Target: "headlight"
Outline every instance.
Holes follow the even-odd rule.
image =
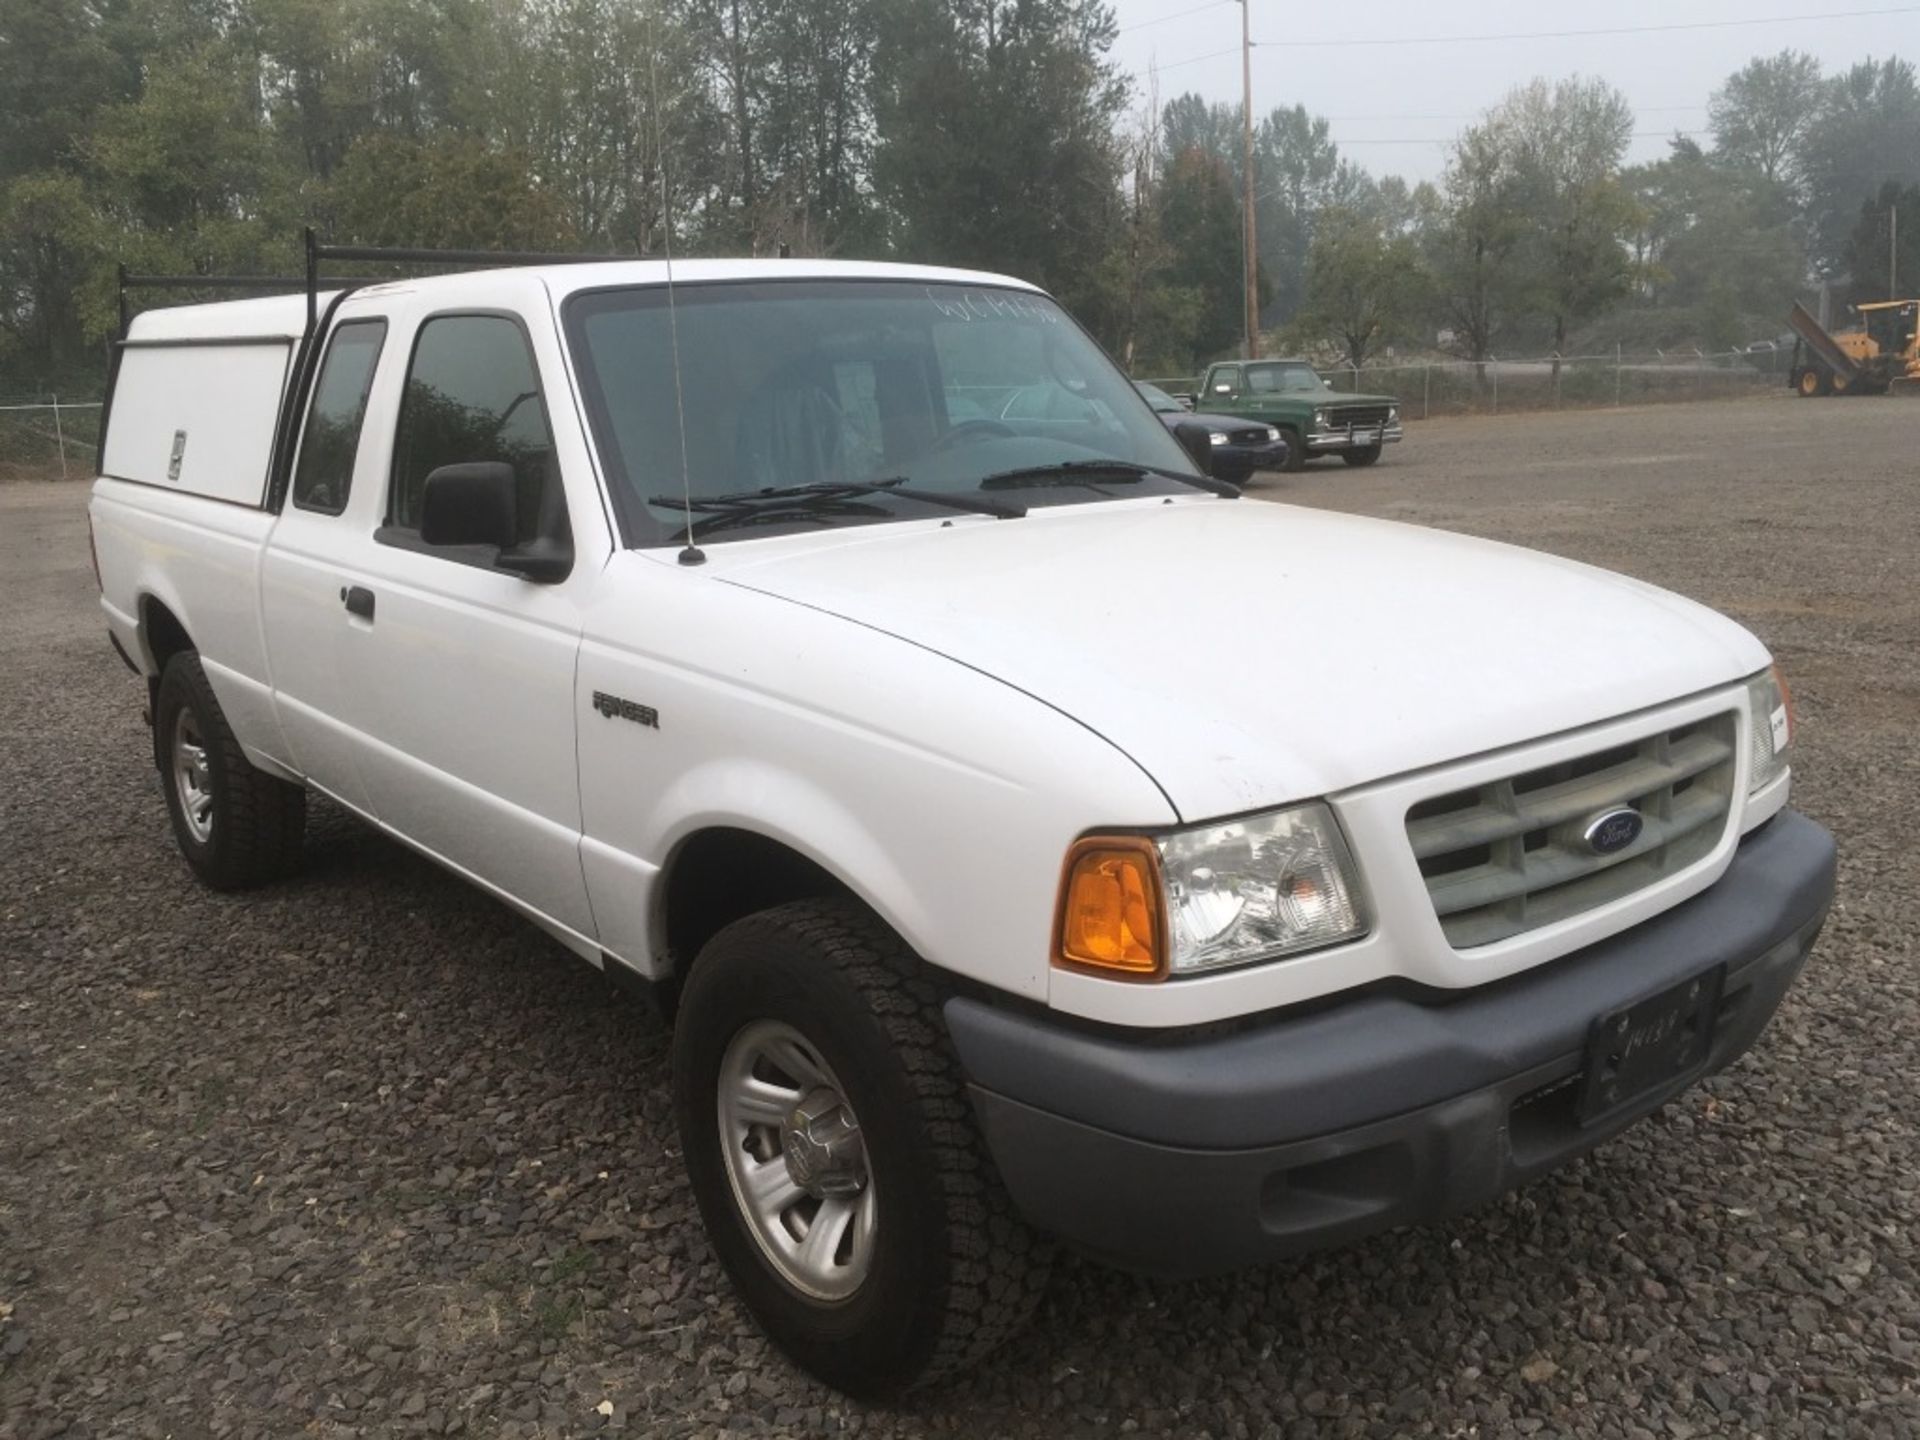
[[[1174,977],[1289,955],[1350,940],[1363,933],[1366,924],[1353,861],[1330,809],[1316,803],[1152,837],[1093,837],[1079,842],[1069,856],[1055,950],[1056,961],[1145,978]]]
[[[1226,444],[1228,440],[1228,436],[1222,432],[1210,432],[1209,437],[1209,441],[1210,445],[1217,446]]]
[[[1749,794],[1755,793],[1788,772],[1789,766],[1787,755],[1794,725],[1790,693],[1777,667],[1754,677],[1748,683],[1750,730]]]
[[[1389,406],[1387,413],[1387,422],[1390,424],[1399,422],[1400,414],[1397,406]]]
[[[1328,423],[1328,412],[1323,409],[1316,409],[1314,413],[1314,426],[1324,428]]]
[[[1280,431],[1274,427],[1267,427],[1265,434],[1266,439],[1269,443],[1276,442],[1280,439]]]

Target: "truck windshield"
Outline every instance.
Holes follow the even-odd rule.
[[[632,546],[668,544],[687,532],[673,356],[677,329],[686,475],[695,506],[770,490],[893,482],[854,503],[784,507],[716,540],[955,513],[913,497],[931,492],[989,500],[981,481],[1013,472],[1102,460],[1197,474],[1178,443],[1094,342],[1053,301],[1030,291],[903,280],[810,280],[679,284],[671,326],[664,286],[585,292],[566,303],[565,326],[594,434]],[[1066,469],[1056,483],[1024,485],[1018,503],[1027,509],[1125,496],[1196,493],[1177,479],[1146,473],[1110,489]]]
[[[1282,393],[1319,391],[1325,388],[1319,375],[1310,364],[1297,363],[1254,364],[1247,367],[1247,388],[1254,393]]]

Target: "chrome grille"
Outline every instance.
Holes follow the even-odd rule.
[[[1350,426],[1383,426],[1387,421],[1389,407],[1382,405],[1345,405],[1334,407],[1330,413],[1330,425],[1334,428],[1344,428]]]
[[[1731,712],[1650,736],[1640,741],[1423,801],[1408,813],[1406,831],[1443,931],[1456,950],[1486,945],[1620,899],[1707,856],[1719,842],[1731,813],[1737,723]],[[1626,806],[1640,813],[1643,829],[1632,843],[1612,854],[1598,854],[1584,841],[1586,827],[1597,815]]]

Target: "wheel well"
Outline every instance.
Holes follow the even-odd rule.
[[[816,863],[783,844],[756,833],[734,828],[715,828],[696,833],[681,844],[672,859],[661,891],[665,941],[677,974],[682,975],[703,946],[723,927],[748,915],[797,899],[853,894],[848,887]]]
[[[140,610],[141,632],[154,667],[154,679],[163,671],[168,660],[177,653],[194,648],[186,629],[165,604],[149,595],[142,600]]]

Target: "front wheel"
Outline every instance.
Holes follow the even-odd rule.
[[[1045,1288],[1047,1252],[1014,1213],[975,1130],[972,1110],[939,1013],[939,993],[921,963],[885,925],[850,901],[810,901],[786,905],[729,925],[700,952],[683,992],[674,1038],[673,1079],[677,1121],[692,1185],[710,1240],[748,1308],[775,1343],[818,1378],[852,1395],[884,1395],[930,1383],[977,1363],[1024,1324]]]
[[[1289,428],[1282,428],[1282,434],[1286,441],[1287,449],[1286,459],[1282,467],[1283,473],[1298,473],[1302,471],[1307,458],[1305,445],[1300,432]]]
[[[1379,444],[1367,447],[1351,449],[1342,452],[1342,459],[1348,465],[1354,467],[1364,467],[1374,465],[1380,458],[1383,450]]]

